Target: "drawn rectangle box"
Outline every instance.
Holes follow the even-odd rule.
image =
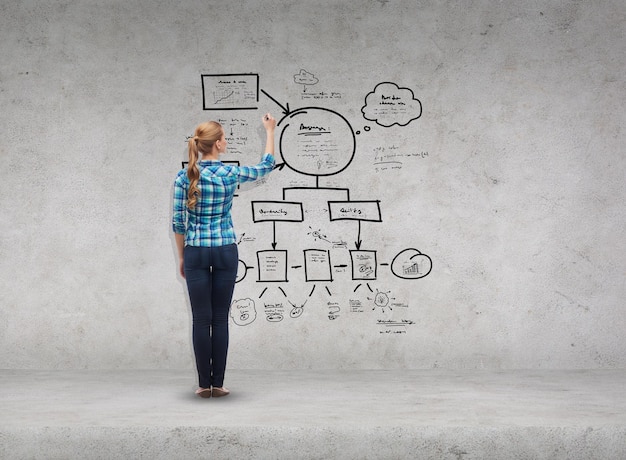
[[[351,261],[352,265],[352,280],[373,280],[377,279],[377,270],[376,251],[360,250],[350,250]]]
[[[287,250],[266,250],[257,252],[258,270],[258,282],[287,282]]]
[[[279,221],[290,222],[303,222],[303,210],[302,203],[298,202],[276,201],[253,201],[252,203],[253,222]]]
[[[259,94],[259,78],[258,74],[202,74],[203,110],[254,110],[258,109]]]
[[[332,271],[329,251],[325,250],[311,249],[304,250],[305,268],[305,276],[307,282],[316,281],[332,281]]]
[[[372,201],[328,201],[328,205],[330,213],[330,221],[341,220],[352,220],[378,222],[382,222],[380,207],[380,201],[376,200]]]

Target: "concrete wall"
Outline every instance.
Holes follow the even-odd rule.
[[[259,117],[268,110],[280,118],[281,160],[288,164],[259,186],[240,189],[234,216],[240,239],[240,279],[235,292],[229,366],[236,368],[616,368],[626,364],[626,266],[624,124],[624,32],[626,8],[622,1],[337,1],[29,1],[0,5],[0,159],[0,368],[191,368],[189,307],[183,282],[178,276],[170,225],[172,182],[186,155],[185,140],[201,120],[220,119],[226,128],[232,150],[223,160],[254,163],[264,144]],[[309,157],[298,142],[298,128],[330,125],[336,152],[328,157],[320,143]],[[295,223],[260,218],[273,200],[302,203],[303,214]],[[298,210],[279,202],[277,209],[297,218]],[[248,74],[234,78],[202,75]]]

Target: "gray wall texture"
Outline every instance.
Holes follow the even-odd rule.
[[[233,213],[239,236],[240,270],[232,310],[230,368],[614,368],[626,365],[626,227],[624,38],[626,7],[623,1],[330,1],[25,1],[0,4],[0,209],[0,368],[191,368],[189,305],[183,280],[178,275],[170,220],[173,179],[186,157],[186,140],[198,123],[215,118],[224,124],[231,149],[223,160],[254,164],[264,148],[260,116],[270,110],[280,121],[277,133],[278,162],[286,164],[257,186],[240,188]]]

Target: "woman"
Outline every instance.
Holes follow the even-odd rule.
[[[195,393],[203,398],[226,396],[230,392],[223,385],[228,345],[228,316],[238,268],[238,253],[231,215],[234,194],[239,183],[253,181],[270,173],[274,167],[274,133],[276,121],[269,113],[262,118],[266,133],[266,147],[261,162],[255,166],[224,165],[218,158],[227,150],[224,131],[219,123],[212,121],[200,124],[196,129],[194,135],[188,142],[189,163],[187,168],[180,171],[175,179],[173,209],[173,228],[178,251],[181,276],[186,279],[191,304],[193,321],[193,344],[199,381],[199,387]]]

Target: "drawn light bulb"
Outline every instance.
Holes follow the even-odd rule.
[[[325,241],[330,243],[330,242],[327,238],[327,236],[321,233],[321,230],[313,230],[309,225],[310,232],[307,232],[307,235],[311,235],[313,238],[317,240],[317,239]]]
[[[374,300],[375,305],[379,307],[383,307],[383,308],[387,306],[389,302],[389,298],[387,294],[383,292],[377,292],[377,293]]]
[[[382,292],[377,289],[373,299],[368,297],[368,301],[369,300],[374,302],[374,306],[372,310],[376,309],[377,307],[382,309],[383,313],[385,310],[385,308],[389,308],[389,310],[393,310],[389,305],[391,300],[389,295],[392,291]]]

